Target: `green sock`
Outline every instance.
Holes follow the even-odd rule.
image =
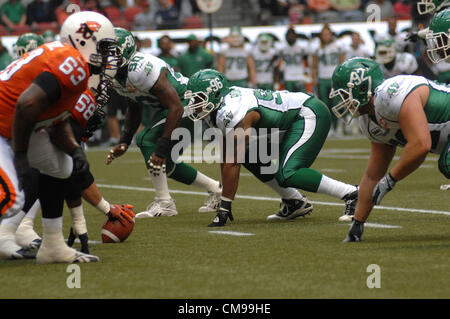
[[[182,183],[189,185],[193,183],[196,178],[197,174],[197,170],[191,166],[185,163],[181,162],[182,163],[177,163],[175,164],[175,168],[170,173],[168,170],[168,177]]]

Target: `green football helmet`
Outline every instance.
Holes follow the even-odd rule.
[[[241,47],[244,43],[245,40],[241,32],[241,28],[238,26],[234,26],[230,28],[230,33],[228,39],[229,39],[229,43],[231,47]]]
[[[391,38],[384,38],[386,39],[381,39],[376,42],[375,52],[375,56],[376,62],[382,64],[386,64],[392,62],[395,58],[397,53],[395,40]]]
[[[450,62],[450,8],[448,8],[434,15],[430,24],[428,33],[426,35],[426,39],[428,48],[427,50],[427,54],[430,60],[434,63],[438,63],[442,61]]]
[[[122,56],[122,63],[118,67],[122,67],[128,64],[129,62],[133,57],[136,52],[136,42],[134,37],[132,33],[124,28],[116,27],[114,29]]]
[[[41,35],[45,43],[52,42],[56,40],[56,34],[51,30],[46,30],[46,31],[41,34],[43,35]]]
[[[226,94],[230,91],[226,77],[221,73],[212,69],[205,69],[197,72],[191,76],[188,82],[186,91],[184,95],[184,99],[189,101],[188,102],[185,109],[189,118],[194,121],[202,119],[212,112],[219,108]]]
[[[272,46],[272,38],[269,34],[265,33],[262,33],[258,35],[257,41],[257,45],[259,49],[263,52],[267,52]]]
[[[348,125],[353,118],[360,116],[359,108],[368,104],[374,94],[376,87],[380,85],[384,79],[383,74],[377,62],[368,58],[355,57],[347,60],[338,66],[334,71],[332,78],[332,89],[329,96],[331,99],[338,98],[340,99],[339,103],[331,108],[337,118],[344,118],[348,111],[351,115],[347,123]]]
[[[447,6],[450,6],[450,1],[448,0],[419,0],[417,3],[417,8],[418,12],[422,15],[427,14],[432,14]]]
[[[13,47],[14,54],[16,59],[21,57],[24,54],[30,51],[35,49],[41,45],[45,43],[42,37],[34,33],[26,33],[19,36],[19,37]]]

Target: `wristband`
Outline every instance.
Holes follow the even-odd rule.
[[[129,146],[131,144],[133,137],[134,134],[130,134],[125,129],[121,134],[120,138],[118,143],[121,144],[125,144]]]
[[[155,153],[158,157],[165,158],[169,157],[171,149],[171,143],[170,139],[162,137],[159,137],[157,141],[157,146],[155,150]]]
[[[396,178],[395,180],[389,172],[388,175],[390,178],[390,180],[391,178],[393,182],[396,183],[397,182]]]

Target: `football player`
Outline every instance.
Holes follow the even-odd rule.
[[[120,219],[122,223],[129,221],[131,222],[134,215],[131,209],[122,209],[123,206],[117,206],[117,210],[111,210],[111,206],[102,196],[95,183],[92,174],[89,169],[81,174],[72,175],[68,183],[68,189],[65,197],[70,212],[72,216],[72,226],[68,241],[68,245],[72,247],[75,237],[79,237],[81,244],[81,251],[89,254],[87,229],[83,211],[81,204],[81,192],[86,201],[87,201],[110,218]],[[102,116],[96,119],[101,113],[101,105],[97,105],[96,98],[89,88],[80,97],[76,104],[71,110],[71,114],[70,123],[77,143],[81,145],[82,139],[86,139],[85,135],[89,134],[86,130],[95,122],[102,121]],[[23,247],[39,247],[41,240],[39,236],[34,230],[34,219],[40,207],[37,192],[37,180],[39,172],[33,168],[31,183],[33,191],[26,194],[25,202],[23,210],[26,214],[19,225],[17,229],[15,237],[18,244]],[[16,57],[19,58],[24,54],[35,49],[44,43],[43,39],[40,36],[33,33],[27,33],[20,36],[17,41],[13,46]],[[95,91],[98,86],[98,76],[91,76],[88,85]],[[100,100],[106,101],[107,97],[98,93],[96,97]]]
[[[309,53],[308,48],[308,42],[303,40],[297,40],[297,34],[294,28],[290,27],[287,31],[285,35],[286,42],[279,50],[278,54],[280,58],[280,62],[275,70],[275,83],[279,83],[280,66],[283,68],[283,82],[285,89],[291,92],[306,92],[306,86],[305,88],[307,69],[305,66]],[[276,85],[273,89],[280,89]],[[231,82],[229,86],[233,86]]]
[[[47,30],[43,32],[42,35],[41,35],[45,43],[47,43],[52,42],[56,40],[56,34],[51,30]]]
[[[438,165],[441,173],[449,180],[450,176],[450,87],[445,85],[434,82],[420,76],[406,75],[400,75],[385,80],[379,66],[375,61],[364,58],[354,58],[343,62],[333,73],[333,90],[329,96],[339,98],[339,103],[333,107],[333,111],[337,117],[341,118],[348,113],[353,117],[359,117],[362,130],[371,142],[371,152],[368,165],[359,185],[359,194],[353,222],[345,241],[361,241],[364,225],[374,205],[379,205],[384,196],[393,189],[395,185],[412,173],[422,164],[428,153],[440,154]],[[395,154],[397,145],[404,148],[399,160],[395,163],[387,174],[386,173]]]
[[[36,257],[37,263],[74,262],[91,262],[98,261],[99,257],[78,252],[66,245],[62,232],[62,212],[67,179],[72,173],[76,174],[87,170],[88,162],[79,144],[75,142],[71,128],[67,120],[71,109],[81,94],[86,90],[89,76],[96,73],[102,75],[107,68],[114,68],[120,58],[117,54],[115,35],[111,22],[103,15],[93,12],[79,12],[69,16],[61,28],[61,41],[52,42],[37,48],[12,63],[0,73],[0,134],[1,148],[0,157],[1,179],[6,200],[1,203],[2,222],[0,226],[0,253],[3,258],[21,258],[28,257],[16,243],[14,236],[18,225],[23,217],[22,207],[24,196],[29,188],[31,167],[39,169],[38,196],[42,207],[43,239]],[[57,148],[46,128],[52,128],[59,140]]]
[[[225,75],[232,85],[245,87],[249,85],[255,87],[256,87],[256,76],[255,63],[251,53],[245,46],[245,40],[239,27],[231,27],[229,36],[227,37],[228,47],[220,53],[218,61],[218,70]]]
[[[273,90],[274,80],[275,82],[274,73],[274,69],[277,64],[278,56],[276,51],[273,47],[273,40],[272,36],[266,33],[260,33],[257,38],[256,45],[253,52],[253,58],[255,63],[256,77],[257,88]]]
[[[146,210],[136,215],[137,218],[164,216],[173,216],[178,214],[175,203],[170,195],[167,182],[167,175],[171,178],[184,184],[197,186],[207,190],[209,194],[204,206],[200,207],[199,212],[209,212],[216,211],[220,199],[221,189],[220,183],[203,174],[185,163],[175,163],[176,159],[171,157],[171,149],[173,142],[171,138],[173,130],[179,126],[193,132],[193,123],[182,115],[184,111],[180,99],[183,97],[188,79],[173,70],[167,63],[153,55],[137,52],[133,36],[129,31],[121,28],[115,28],[119,43],[121,46],[124,59],[112,86],[120,95],[127,97],[127,110],[124,124],[119,143],[112,149],[107,157],[107,164],[111,163],[115,158],[124,154],[128,148],[142,120],[142,109],[146,107],[158,110],[149,124],[146,124],[136,137],[136,142],[142,153],[156,192],[154,202],[149,205]]]
[[[378,62],[385,78],[387,78],[402,74],[414,74],[418,68],[418,64],[416,58],[411,54],[407,52],[397,52],[395,43],[394,39],[387,37],[379,40],[376,44],[375,52],[375,56],[376,62]]]
[[[304,93],[291,93],[287,91],[274,91],[233,87],[229,87],[224,75],[214,70],[203,70],[194,74],[189,80],[185,97],[188,102],[187,108],[190,118],[195,121],[210,116],[210,120],[222,133],[224,137],[223,146],[224,161],[221,166],[223,189],[219,210],[210,227],[224,226],[228,218],[232,221],[231,206],[237,190],[241,163],[246,162],[242,155],[247,148],[252,128],[276,129],[284,133],[279,143],[280,155],[277,159],[279,164],[276,173],[268,174],[259,173],[257,168],[250,169],[259,179],[261,175],[268,180],[275,179],[279,186],[293,188],[330,195],[344,201],[346,207],[343,219],[351,219],[357,200],[357,187],[330,178],[310,168],[321,149],[330,129],[331,118],[327,106],[318,99]],[[234,142],[234,152],[230,152],[226,148],[229,141]],[[244,133],[244,139],[235,135],[241,128]],[[235,155],[228,159],[228,153]]]

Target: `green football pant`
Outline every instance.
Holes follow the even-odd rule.
[[[304,83],[303,83],[299,81],[285,81],[285,89],[290,92],[301,92],[306,93],[306,89]]]
[[[448,179],[450,179],[450,136],[449,136],[447,144],[442,153],[441,153],[439,158],[438,165],[440,172]]]
[[[156,149],[157,141],[159,137],[161,137],[164,131],[165,124],[165,120],[167,116],[168,110],[162,110],[155,115],[150,124],[143,129],[136,137],[136,142],[144,158],[147,169],[149,169],[149,165],[148,161]],[[193,183],[197,175],[197,170],[188,164],[182,162],[176,163],[177,158],[172,158],[171,156],[166,159],[166,168],[167,176],[177,181],[188,185]],[[193,121],[186,117],[182,119],[179,127],[188,129],[192,134],[194,125]]]
[[[331,108],[335,105],[334,103],[334,99],[330,99],[329,96],[330,93],[332,88],[332,80],[330,79],[319,79],[318,84],[318,96],[320,100],[326,104],[330,111],[331,115],[331,121],[333,129],[336,129],[338,120],[336,116],[331,112]]]

